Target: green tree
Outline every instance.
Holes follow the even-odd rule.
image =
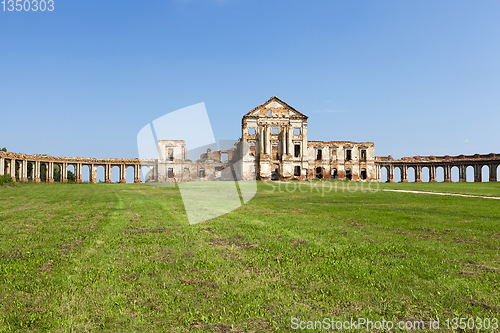
[[[0,151],[7,152],[7,150],[4,146],[4,148],[1,148]]]
[[[55,182],[59,182],[60,180],[60,167],[57,163],[56,165],[55,163],[53,173],[53,178]]]
[[[68,182],[75,182],[75,177],[74,173],[68,170],[67,173],[67,178]]]

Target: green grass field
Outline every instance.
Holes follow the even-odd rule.
[[[135,332],[274,332],[291,331],[291,317],[307,320],[365,318],[372,320],[419,320],[440,319],[442,331],[448,331],[443,321],[447,318],[500,318],[500,200],[379,191],[354,191],[349,183],[333,183],[338,189],[327,192],[319,190],[319,186],[330,186],[331,182],[303,182],[302,191],[287,192],[260,182],[257,194],[249,203],[230,213],[200,224],[189,225],[178,189],[153,187],[146,184],[23,184],[0,188],[0,332],[84,332],[88,331]],[[500,183],[438,183],[434,184],[380,184],[381,189],[403,189],[484,195],[500,197]]]

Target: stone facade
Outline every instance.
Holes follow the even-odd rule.
[[[489,169],[489,181],[497,181],[500,162],[500,154],[447,156],[407,157],[395,161],[392,157],[375,157],[373,142],[328,141],[307,141],[307,117],[275,96],[245,114],[242,119],[242,139],[229,149],[216,151],[206,150],[197,161],[192,161],[187,158],[186,143],[182,140],[158,140],[158,159],[140,159],[63,157],[0,152],[0,175],[10,174],[14,181],[42,181],[53,182],[55,166],[60,172],[60,182],[67,182],[68,167],[73,166],[76,182],[81,182],[83,167],[88,166],[89,182],[97,182],[97,167],[104,167],[104,181],[110,184],[113,167],[117,166],[119,171],[119,182],[126,182],[127,167],[134,167],[134,182],[141,182],[141,168],[148,167],[147,181],[160,182],[200,181],[213,180],[303,180],[316,178],[364,181],[382,181],[381,171],[385,168],[387,172],[387,182],[394,182],[394,173],[399,169],[402,182],[408,182],[408,170],[413,168],[416,182],[422,181],[422,171],[428,168],[430,182],[436,182],[436,170],[441,167],[444,169],[444,181],[451,181],[451,169],[457,166],[459,173],[459,181],[466,181],[466,168],[472,166],[474,170],[474,181],[478,182],[482,181],[482,168],[486,165]]]
[[[415,177],[415,182],[422,182],[422,175],[424,168],[428,168],[429,178],[429,182],[437,182],[436,176],[438,168],[443,168],[444,178],[444,182],[451,182],[451,177],[452,169],[457,167],[459,176],[459,182],[466,182],[466,171],[468,167],[473,167],[474,173],[474,182],[482,182],[482,173],[483,167],[487,166],[489,174],[488,178],[490,182],[494,182],[498,181],[498,168],[500,164],[500,154],[492,153],[488,154],[461,155],[457,156],[424,156],[404,157],[399,160],[394,160],[392,156],[384,157],[376,157],[376,167],[379,179],[381,179],[381,170],[385,168],[387,175],[387,182],[394,182],[395,169],[399,169],[401,182],[408,182],[408,170],[413,169]]]
[[[319,178],[345,180],[359,180],[378,181],[375,164],[374,143],[370,142],[359,143],[347,141],[307,141],[307,117],[275,96],[274,96],[265,103],[255,108],[242,117],[242,141],[249,145],[249,153],[244,156],[243,161],[244,174],[255,175],[255,178],[263,180],[301,180]]]

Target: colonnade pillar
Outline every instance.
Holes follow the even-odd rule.
[[[40,175],[40,161],[34,161],[33,166],[32,180],[36,183],[37,183],[41,182]]]
[[[92,183],[96,183],[96,174],[97,168],[94,164],[90,164],[88,165],[89,169],[89,182]]]
[[[434,182],[438,181],[436,179],[436,166],[432,165],[430,165],[429,168],[430,178],[430,182]]]
[[[134,165],[134,183],[140,183],[141,181],[141,166],[139,165]]]
[[[401,178],[401,182],[408,182],[408,166],[406,165],[404,165],[400,167]]]
[[[52,183],[54,182],[54,162],[48,162],[47,178],[46,179],[47,182]]]
[[[445,165],[444,167],[443,165],[444,173],[444,181],[447,182],[451,182],[451,166],[449,165]]]
[[[414,167],[415,169],[415,182],[419,183],[422,182],[422,166],[418,165]]]
[[[64,183],[68,181],[67,176],[68,163],[62,163],[61,169],[60,172],[60,181]]]
[[[75,183],[81,183],[82,181],[82,164],[80,163],[76,163],[75,166]]]
[[[0,176],[3,176],[4,175],[5,167],[5,160],[4,158],[0,158]]]
[[[105,170],[105,183],[111,183],[112,166],[111,164],[107,164],[104,166]]]
[[[482,180],[482,166],[478,164],[477,164],[475,165],[474,166],[474,182],[481,182]]]
[[[497,171],[498,165],[499,164],[490,164],[489,167],[489,181],[492,182],[496,182],[498,179]]]
[[[386,167],[387,171],[387,182],[394,183],[394,166],[392,165],[388,165],[390,166]]]
[[[458,166],[459,170],[459,182],[466,182],[466,173],[467,165],[460,165]]]
[[[28,181],[27,168],[27,160],[22,160],[22,162],[20,166],[20,171],[21,171],[18,176],[21,181],[26,182]]]
[[[10,172],[10,175],[12,179],[12,181],[16,181],[15,171],[16,167],[16,163],[15,159],[11,159],[8,166],[8,172]]]
[[[120,170],[120,183],[126,183],[126,166],[122,164],[119,166]]]

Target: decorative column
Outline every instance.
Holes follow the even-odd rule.
[[[126,166],[123,164],[121,164],[120,167],[120,183],[126,183]]]
[[[451,182],[451,166],[449,165],[445,165],[444,167],[443,165],[444,173],[444,181],[447,182]]]
[[[48,162],[48,168],[47,172],[48,176],[47,180],[49,183],[53,183],[54,181],[54,177],[53,179],[54,173],[54,162]]]
[[[40,176],[40,161],[34,161],[33,166],[32,179],[35,183],[39,183],[41,181]]]
[[[269,159],[271,159],[272,152],[271,147],[270,133],[271,129],[269,125],[266,125],[265,132],[265,144],[266,146],[265,153],[269,155]]]
[[[301,158],[302,161],[308,161],[308,154],[307,135],[307,123],[304,122],[302,126],[301,132],[302,136]]]
[[[260,126],[258,127],[259,131],[259,149],[260,153],[259,154],[258,153],[259,157],[263,155],[264,154],[265,144],[264,127],[265,126]]]
[[[291,156],[294,154],[294,150],[292,138],[293,138],[293,129],[291,125],[289,125],[288,128],[288,133],[287,140],[288,138],[287,147],[287,154]]]
[[[66,183],[68,181],[67,176],[68,163],[64,162],[63,161],[61,168],[60,174],[60,178],[61,182]]]
[[[27,160],[22,160],[21,170],[22,174],[22,177],[20,174],[19,177],[23,182],[27,182],[28,181],[27,168]]]
[[[75,166],[75,182],[77,183],[81,183],[82,181],[82,163],[76,163]]]
[[[4,175],[5,167],[5,160],[2,156],[2,158],[0,158],[0,176],[3,176]]]
[[[156,167],[154,166],[150,166],[150,171],[148,175],[149,181],[154,181],[156,180],[155,175],[156,170],[155,172]]]
[[[109,164],[105,164],[104,168],[105,178],[105,183],[111,183],[111,172],[112,166]]]
[[[134,165],[134,183],[140,183],[141,181],[141,170],[140,165]]]
[[[490,164],[489,167],[489,172],[490,170],[489,176],[489,180],[490,182],[494,182],[498,181],[498,177],[497,172],[498,165],[496,164]]]
[[[15,159],[10,159],[9,165],[8,166],[8,170],[10,173],[13,182],[14,181],[15,183],[16,179],[15,172],[16,167],[16,163]]]
[[[438,181],[436,179],[436,166],[434,165],[430,165],[429,168],[430,178],[430,182],[434,182]]]
[[[415,165],[415,182],[419,183],[422,182],[422,167],[421,165],[417,165],[416,167]]]
[[[93,164],[90,164],[89,167],[89,182],[94,184],[97,183],[96,176],[97,167]]]
[[[406,165],[404,165],[400,167],[401,177],[401,182],[408,182],[408,166]]]
[[[387,182],[394,183],[394,167],[393,165],[389,165],[387,168]]]
[[[475,164],[474,167],[474,182],[481,182],[482,180],[482,166],[478,164]]]
[[[466,173],[467,165],[460,165],[458,166],[459,170],[459,182],[466,182]]]

